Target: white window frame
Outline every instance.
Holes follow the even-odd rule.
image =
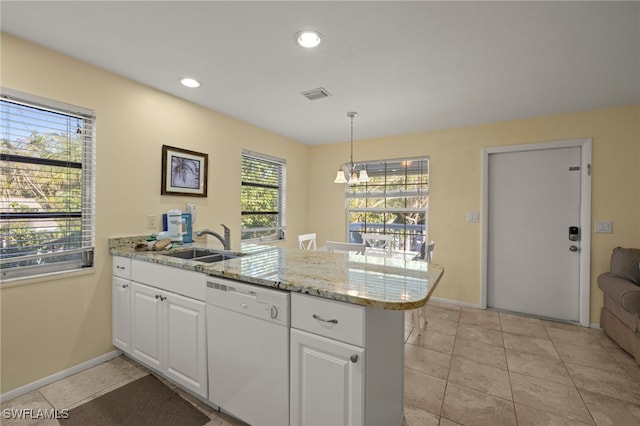
[[[278,188],[278,194],[277,225],[272,227],[257,227],[247,228],[242,220],[241,242],[254,242],[256,243],[277,241],[285,238],[286,224],[286,160],[263,154],[247,150],[242,150],[242,162],[254,160],[261,162],[267,162],[278,166],[280,174],[279,177],[279,184],[276,186],[269,186],[270,189]],[[252,186],[254,183],[244,181],[241,171],[241,182],[242,186]],[[244,207],[241,199],[241,216],[251,215],[251,212],[242,210]],[[261,212],[261,214],[274,214],[270,212]]]
[[[0,250],[8,252],[8,237],[19,221],[27,221],[39,218],[52,222],[61,217],[80,218],[80,238],[75,240],[74,247],[67,247],[64,243],[52,242],[48,249],[25,252],[12,252],[13,256],[2,253],[0,260],[0,282],[5,282],[45,275],[63,273],[93,267],[95,244],[95,113],[91,110],[5,88],[0,88],[0,115],[2,119],[2,140],[12,139],[11,126],[21,126],[29,131],[35,130],[37,125],[32,119],[20,120],[21,114],[31,110],[65,116],[68,121],[74,119],[83,126],[75,130],[83,135],[82,146],[82,160],[78,162],[67,162],[63,160],[42,160],[35,156],[28,156],[11,153],[0,146],[0,160],[10,166],[24,164],[35,164],[81,170],[81,211],[73,211],[68,210],[27,212],[14,209],[11,201],[0,192],[0,225],[5,225],[0,232]],[[65,230],[61,235],[71,241],[72,233]],[[15,114],[9,114],[9,103],[14,107],[10,110]],[[53,125],[48,130],[53,133]],[[38,226],[31,229],[37,230]]]
[[[391,191],[385,186],[382,191],[375,191],[368,188],[374,182],[361,183],[353,185],[345,184],[345,209],[347,242],[360,243],[356,234],[371,233],[389,234],[395,236],[392,245],[393,250],[407,252],[420,255],[420,244],[429,242],[428,214],[429,206],[429,180],[430,160],[428,156],[418,157],[380,160],[361,162],[357,165],[361,169],[366,169],[371,180],[381,173],[380,168],[389,165],[405,164],[404,169],[411,168],[411,162],[420,161],[426,163],[426,171],[422,174],[426,175],[426,185],[407,190],[400,189]],[[413,230],[394,224],[378,224],[374,222],[370,225],[365,224],[365,228],[355,231],[350,221],[351,213],[423,213],[425,221],[423,225],[415,226]],[[352,208],[349,201],[356,198],[362,199],[369,198],[422,197],[427,196],[427,206],[423,208],[377,208],[366,207]],[[385,171],[386,176],[404,174]],[[416,240],[420,243],[413,244]],[[409,237],[409,242],[405,239]]]

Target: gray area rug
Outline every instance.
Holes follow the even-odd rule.
[[[211,420],[204,414],[165,385],[152,375],[148,375],[135,381],[123,386],[71,410],[67,419],[59,419],[60,424],[66,426],[171,426],[202,426]]]

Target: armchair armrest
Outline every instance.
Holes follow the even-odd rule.
[[[606,297],[609,297],[618,302],[627,311],[633,314],[640,314],[640,287],[629,281],[624,279],[615,277],[610,273],[603,273],[598,278],[598,285],[603,291]]]

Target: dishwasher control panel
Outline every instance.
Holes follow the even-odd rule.
[[[207,277],[206,300],[207,304],[211,305],[282,325],[288,326],[290,322],[290,296],[289,292],[223,279],[212,277]]]

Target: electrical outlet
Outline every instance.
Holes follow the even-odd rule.
[[[479,221],[479,212],[467,212],[466,217],[466,221],[469,223],[478,223]]]
[[[147,215],[147,228],[150,229],[156,229],[157,227],[158,217],[155,215]]]

